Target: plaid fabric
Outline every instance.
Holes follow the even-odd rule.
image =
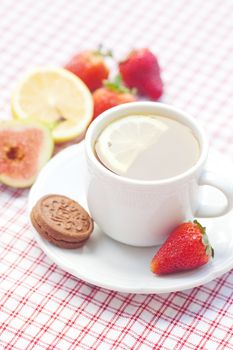
[[[233,2],[229,0],[195,0],[191,1],[179,0],[142,1],[134,0],[120,1],[116,0],[42,1],[24,0],[16,2],[2,0],[0,8],[0,93],[1,119],[10,117],[10,96],[17,79],[28,69],[38,65],[51,64],[62,65],[77,51],[87,48],[94,48],[101,42],[108,48],[114,49],[116,57],[120,59],[133,47],[150,47],[159,57],[162,68],[166,91],[163,100],[191,113],[203,124],[210,137],[212,147],[233,157],[233,58]],[[233,283],[233,272],[228,272],[220,278],[200,287],[182,292],[160,295],[139,295],[118,293],[93,286],[75,278],[60,269],[45,256],[32,237],[27,220],[26,209],[28,190],[13,190],[1,185],[0,192],[0,349],[124,349],[149,349],[197,349],[214,350],[233,349],[233,301],[232,297]]]

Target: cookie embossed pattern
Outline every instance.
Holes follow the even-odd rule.
[[[86,242],[93,230],[93,221],[85,210],[76,202],[64,196],[58,195],[48,195],[41,198],[34,207],[31,213],[31,220],[33,225],[42,237],[46,239],[50,242],[62,248],[77,248],[82,246]]]
[[[42,212],[45,216],[49,212],[48,219],[54,222],[55,226],[61,226],[61,229],[68,231],[67,233],[74,231],[78,233],[81,231],[85,232],[89,230],[90,226],[90,221],[86,219],[88,219],[88,215],[81,208],[76,205],[78,204],[71,201],[63,197],[62,197],[60,201],[57,195],[54,200],[53,197],[50,196],[45,198],[44,203],[44,207],[41,208]]]

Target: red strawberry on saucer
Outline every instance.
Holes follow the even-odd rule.
[[[153,100],[156,100],[160,98],[163,92],[163,83],[160,74],[160,69],[157,57],[149,50],[149,49],[146,48],[142,49],[134,50],[129,54],[128,58],[119,64],[119,69],[123,80],[126,85],[130,88],[136,88],[139,94],[146,96]]]
[[[151,271],[157,274],[161,275],[194,269],[206,264],[214,255],[214,251],[209,242],[208,239],[205,228],[196,220],[192,222],[183,223],[176,228],[161,247],[154,257],[151,262]]]

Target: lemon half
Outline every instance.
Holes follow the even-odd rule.
[[[62,142],[71,140],[83,134],[91,121],[93,116],[93,101],[91,93],[85,84],[77,76],[63,68],[44,67],[35,69],[26,75],[19,83],[12,97],[11,104],[12,112],[15,118],[22,120],[27,119],[38,120],[43,122],[52,128],[52,135],[55,142]]]

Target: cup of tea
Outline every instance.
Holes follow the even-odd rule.
[[[197,121],[188,114],[174,107],[160,103],[143,101],[124,104],[113,108],[106,111],[93,121],[87,131],[85,139],[85,153],[87,164],[87,201],[90,212],[94,220],[103,232],[117,241],[134,246],[151,246],[160,244],[164,242],[171,230],[183,221],[190,220],[195,217],[217,217],[225,214],[233,207],[233,187],[230,179],[220,177],[212,172],[205,170],[205,166],[208,154],[208,145],[207,136]],[[223,192],[227,200],[226,205],[215,207],[201,203],[200,188],[204,185],[212,186]]]

